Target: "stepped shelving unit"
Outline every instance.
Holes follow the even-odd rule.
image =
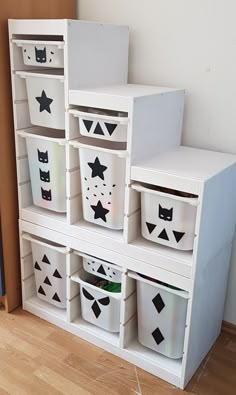
[[[220,333],[236,214],[236,190],[234,181],[236,174],[236,156],[180,146],[183,116],[184,94],[182,90],[126,84],[126,81],[106,81],[101,85],[75,86],[69,83],[68,106],[66,113],[66,159],[67,211],[65,215],[33,206],[29,191],[31,187],[27,167],[27,159],[23,135],[18,137],[18,130],[32,125],[18,125],[28,107],[26,100],[18,102],[18,89],[15,83],[15,58],[18,48],[12,40],[18,35],[39,34],[31,27],[14,21],[10,27],[11,62],[13,77],[13,102],[16,131],[16,147],[18,170],[20,217],[20,238],[23,308],[28,311],[126,360],[179,387],[184,388]],[[78,158],[78,145],[88,144],[88,139],[81,135],[78,124],[78,112],[83,107],[127,112],[127,142],[124,147],[126,162],[124,202],[124,226],[122,230],[109,229],[83,220],[81,201],[80,170]],[[153,278],[182,290],[187,302],[187,310],[182,358],[172,359],[141,345],[137,338],[136,272]],[[191,194],[196,197],[197,209],[193,251],[183,251],[146,240],[141,235],[141,220],[140,195],[135,188],[136,183],[171,189]],[[80,302],[81,298],[79,280],[84,254],[115,264],[120,271],[122,279],[121,306],[119,332],[109,332],[84,320],[82,316]],[[55,243],[66,248],[66,309],[58,308],[38,298],[35,281],[31,242],[32,238],[46,244]],[[26,167],[19,165],[19,160],[24,161]],[[24,155],[18,155],[23,148]],[[27,192],[22,192],[27,184]],[[50,27],[50,34],[55,31]],[[68,25],[63,21],[62,26]]]

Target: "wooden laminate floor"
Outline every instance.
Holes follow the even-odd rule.
[[[15,395],[26,394],[35,395],[39,394],[46,395],[62,394],[71,395],[132,395],[136,394],[149,395],[169,395],[188,394],[211,395],[236,395],[236,336],[223,332],[213,348],[203,362],[184,392],[169,384],[118,358],[30,314],[19,309],[8,315],[0,307],[0,395],[10,394]]]

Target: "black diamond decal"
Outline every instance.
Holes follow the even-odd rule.
[[[94,133],[95,134],[100,135],[104,135],[104,133],[99,123],[98,122],[95,128]]]
[[[153,303],[155,307],[159,314],[162,311],[165,306],[165,303],[164,303],[162,298],[160,294],[158,293],[152,300]]]
[[[101,275],[106,275],[106,273],[102,264],[101,264],[98,269],[97,272],[98,273],[103,274]]]
[[[84,120],[83,118],[83,122],[88,132],[89,132],[93,123],[93,121],[89,120]]]
[[[98,318],[101,313],[101,310],[97,302],[95,300],[92,306],[92,309],[96,318]]]
[[[159,234],[158,238],[159,238],[169,241],[169,239],[165,229],[164,228],[160,234]]]
[[[154,339],[158,346],[164,339],[164,337],[161,332],[159,328],[156,328],[152,333],[152,335]]]
[[[42,260],[42,262],[49,264],[51,264],[49,260],[46,255],[45,253]]]
[[[42,287],[41,285],[38,290],[38,293],[43,295],[46,296],[46,294],[43,288]]]
[[[146,225],[150,234],[152,233],[156,226],[157,225],[155,225],[151,223],[146,222]]]
[[[181,232],[173,231],[173,233],[177,243],[179,243],[180,239],[181,240],[185,233],[183,232]]]
[[[39,265],[37,261],[36,260],[34,267],[36,270],[40,270],[41,271],[42,270]]]
[[[110,136],[112,135],[117,126],[117,124],[106,123],[105,121],[105,125],[107,129]]]
[[[53,274],[54,277],[61,279],[62,277],[58,271],[57,269],[56,269]]]
[[[52,286],[52,285],[48,277],[46,277],[44,281],[44,283],[50,286]]]
[[[61,303],[61,301],[57,293],[56,292],[52,298],[54,300]]]

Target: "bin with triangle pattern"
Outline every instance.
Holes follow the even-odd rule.
[[[66,308],[66,258],[67,250],[66,248],[51,242],[46,242],[30,237],[31,243],[34,269],[36,286],[37,297],[59,308]]]

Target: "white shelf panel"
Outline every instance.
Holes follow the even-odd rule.
[[[50,210],[45,209],[38,206],[33,205],[21,210],[22,216],[22,218],[26,216],[30,222],[35,222],[30,220],[30,218],[41,218],[41,224],[44,226],[48,226],[48,222],[50,219],[57,222],[58,221],[61,223],[66,223],[66,214],[64,213],[60,213]]]
[[[107,228],[91,223],[84,221],[86,220],[81,219],[76,223],[70,226],[77,227],[81,230],[89,231],[102,236],[113,239],[120,242],[123,242],[123,230],[115,230]]]
[[[60,320],[66,321],[66,309],[62,309],[58,308],[55,306],[40,299],[36,296],[30,298],[25,301],[25,308],[30,309],[30,307],[36,308],[46,314],[49,314]]]

